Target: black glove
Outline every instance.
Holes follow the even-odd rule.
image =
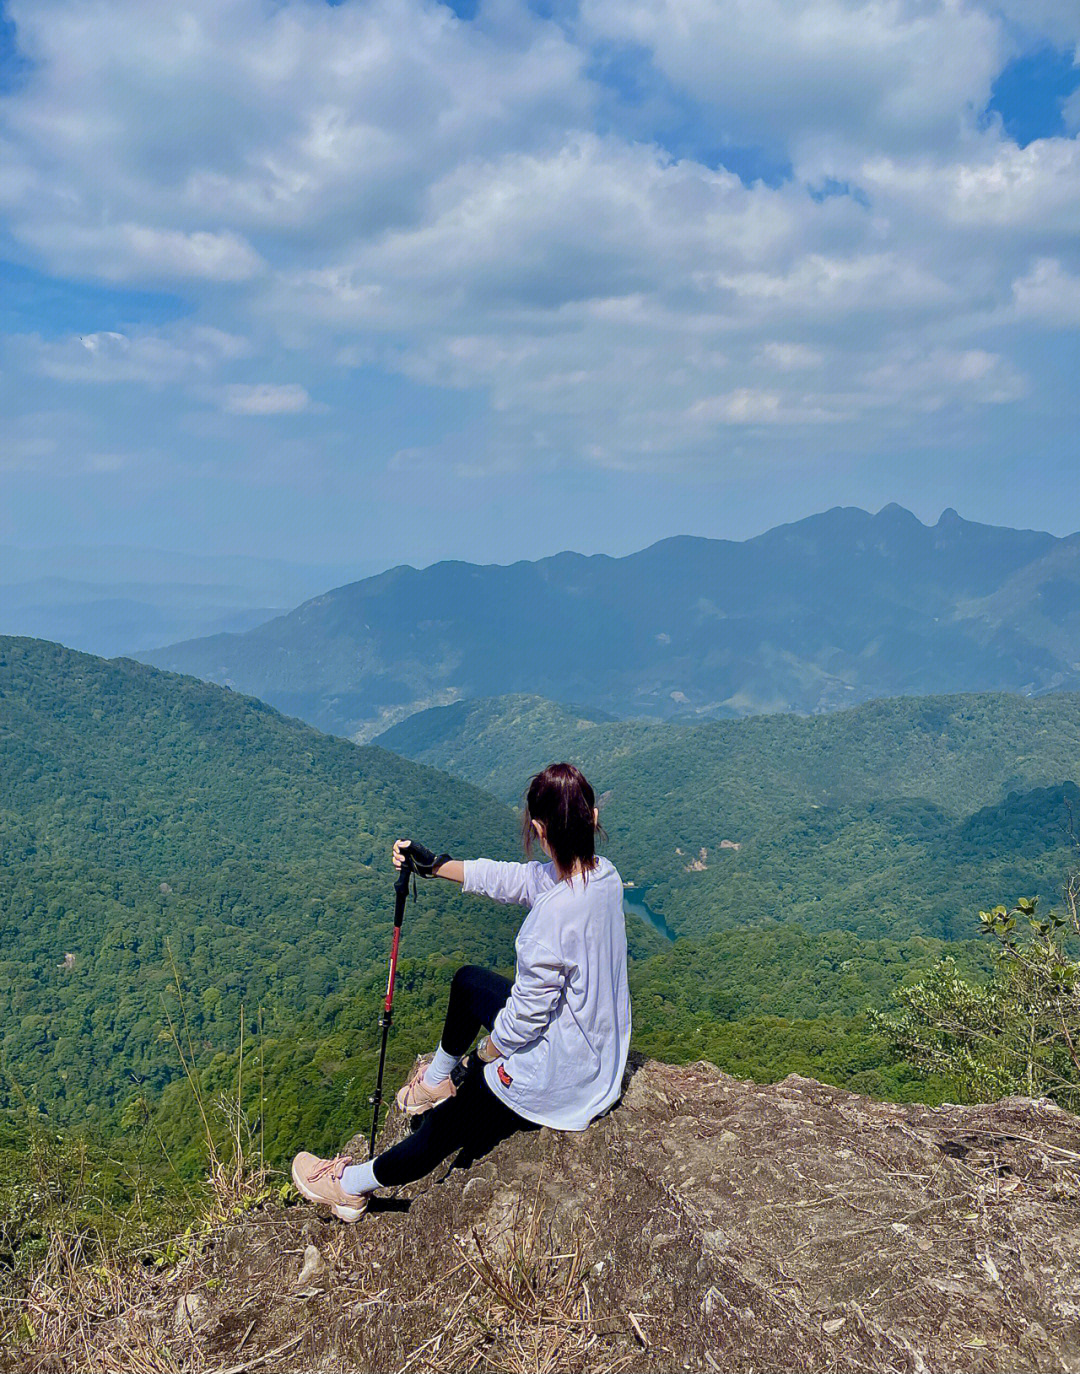
[[[426,878],[433,878],[440,867],[453,857],[447,853],[443,853],[436,856],[430,849],[416,841],[410,841],[403,849],[404,856],[412,871]]]

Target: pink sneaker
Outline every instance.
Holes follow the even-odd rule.
[[[449,1077],[434,1087],[428,1085],[424,1080],[424,1076],[433,1056],[426,1056],[418,1059],[409,1080],[398,1092],[395,1099],[398,1108],[407,1116],[411,1117],[427,1111],[456,1094],[456,1089]]]
[[[301,1152],[293,1159],[291,1171],[294,1186],[309,1202],[330,1207],[333,1213],[345,1222],[356,1222],[365,1211],[368,1203],[368,1194],[357,1195],[346,1193],[341,1185],[341,1178],[345,1168],[354,1162],[351,1156],[342,1154],[326,1161],[308,1152]]]
[[[409,1091],[418,1080],[422,1079],[433,1058],[432,1054],[418,1056],[406,1084],[399,1090],[395,1097],[395,1101],[399,1109],[404,1111],[406,1098]]]

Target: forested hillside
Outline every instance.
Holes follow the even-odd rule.
[[[200,1132],[170,1026],[197,1066],[210,1102],[236,1082],[241,1003],[246,1008],[245,1105],[275,1161],[302,1146],[332,1148],[366,1119],[391,918],[390,841],[410,832],[457,853],[518,854],[517,820],[502,798],[393,753],[324,736],[252,699],[127,661],[107,662],[33,640],[0,640],[0,1022],[3,1039],[2,1103],[61,1124],[151,1122],[183,1170],[200,1169]],[[944,949],[926,933],[975,934],[974,906],[1047,888],[1064,862],[1061,806],[1072,785],[1006,790],[1058,773],[1077,736],[1076,699],[1064,696],[1033,703],[1001,698],[879,704],[820,720],[761,720],[695,727],[585,722],[545,702],[515,700],[430,716],[433,740],[461,767],[471,739],[491,780],[513,796],[535,764],[557,753],[581,758],[603,795],[612,856],[679,932],[704,937],[671,943],[630,918],[635,1043],[674,1061],[709,1057],[731,1071],[767,1080],[795,1070],[888,1097],[938,1097],[944,1086],[903,1066],[865,1020],[865,1008],[887,1006],[893,987],[933,965]],[[450,977],[463,960],[511,968],[518,913],[429,882],[409,907],[388,1082],[437,1037]],[[978,982],[986,953],[968,943],[951,947],[961,969]],[[797,916],[809,930],[777,926],[776,917]],[[408,724],[414,744],[421,741],[423,718]]]
[[[1039,693],[1080,684],[1080,535],[1065,537],[967,522],[949,509],[930,527],[896,504],[875,513],[841,506],[742,542],[675,537],[623,558],[569,554],[506,566],[445,562],[420,570],[405,566],[328,592],[253,630],[189,641],[144,655],[149,662],[248,691],[333,733],[361,739],[422,708],[480,696],[526,691],[624,716],[716,718],[777,711],[817,712],[891,695],[1000,690]]]
[[[166,941],[187,989],[191,1036],[201,1059],[235,1044],[241,1001],[262,1006],[267,1027],[315,1012],[355,974],[385,960],[392,912],[391,840],[408,832],[433,835],[452,849],[465,844],[512,855],[517,837],[510,809],[473,787],[388,753],[326,737],[254,700],[127,661],[107,662],[39,641],[3,638],[0,642],[0,1026],[4,1054],[3,1101],[20,1089],[62,1121],[101,1114],[140,1085],[153,1092],[180,1071],[174,1048],[164,1041],[163,994],[175,1018]],[[515,922],[503,908],[465,900],[444,884],[428,884],[409,916],[406,951],[511,960]]]
[[[708,1059],[737,1075],[771,1082],[795,1071],[887,1099],[939,1101],[949,1086],[898,1061],[884,1040],[868,1026],[866,1009],[889,1007],[895,987],[923,975],[947,951],[963,973],[981,982],[989,965],[989,950],[974,940],[947,944],[932,939],[864,940],[843,931],[811,936],[792,926],[726,932],[701,940],[683,940],[630,964],[635,1048],[670,1063]],[[378,1033],[373,1013],[384,987],[381,966],[348,994],[328,997],[316,1010],[260,1043],[252,1041],[244,1058],[249,1107],[262,1097],[267,1155],[282,1161],[299,1147],[333,1151],[369,1119],[368,1095],[373,1083]],[[439,1028],[455,963],[445,957],[407,958],[402,965],[389,1062],[390,1081],[397,1083],[417,1053],[429,1051]],[[201,1156],[198,1134],[191,1131],[191,1092],[182,1080],[165,1092],[156,1120],[173,1158],[195,1169]],[[233,1053],[217,1057],[204,1073],[208,1100],[235,1087],[237,1059]]]
[[[881,700],[820,717],[770,716],[689,726],[670,722],[599,722],[541,699],[518,696],[458,704],[421,713],[379,737],[386,746],[477,782],[510,802],[533,770],[563,755],[579,763],[604,795],[603,819],[611,838],[609,849],[625,877],[648,888],[649,901],[677,934],[693,934],[775,920],[798,920],[811,930],[849,929],[868,936],[925,934],[963,939],[978,908],[1023,893],[1055,901],[1073,851],[1068,830],[1070,805],[1080,812],[1075,781],[1080,753],[1080,693],[1056,693],[1040,698],[987,694]]]

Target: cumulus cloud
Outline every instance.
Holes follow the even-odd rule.
[[[1012,284],[1013,299],[1017,315],[1022,319],[1030,319],[1061,328],[1080,327],[1080,274],[1069,273],[1058,260],[1053,258],[1040,258],[1032,264],[1030,270]]]
[[[938,0],[776,0],[582,0],[582,18],[589,31],[607,40],[644,46],[665,75],[709,111],[719,135],[739,144],[773,143],[801,159],[821,158],[824,166],[842,150],[870,142],[881,148],[910,151],[932,141],[952,140],[985,104],[1009,46],[1002,25],[983,7]]]
[[[903,347],[864,374],[864,383],[875,404],[894,406],[898,399],[915,410],[933,413],[959,401],[980,405],[997,405],[1017,400],[1027,393],[1028,380],[1003,357],[982,349],[950,350],[939,346],[926,353]]]
[[[224,426],[249,415],[295,415],[314,427],[320,413],[303,384],[250,380],[358,368],[481,398],[486,423],[470,469],[570,460],[615,467],[710,461],[715,437],[739,429],[790,438],[826,426],[867,450],[935,414],[1022,403],[1035,384],[1023,352],[1037,330],[1068,327],[1076,315],[1075,227],[1080,216],[1080,144],[1071,136],[1037,139],[1021,150],[986,109],[995,76],[1027,44],[1080,41],[1076,6],[1051,0],[759,0],[584,0],[543,19],[518,0],[488,0],[468,22],[434,0],[378,0],[334,6],[302,0],[11,0],[7,7],[29,67],[0,101],[0,215],[16,248],[44,270],[126,286],[170,287],[200,323],[23,338],[5,350],[11,362],[59,385],[128,381],[212,401],[199,422]],[[611,55],[640,65],[665,101],[698,130],[698,146],[667,147],[663,120],[603,73]],[[731,145],[763,147],[792,173],[775,184],[740,176],[723,164]]]
[[[168,335],[152,331],[131,332],[105,331],[50,340],[35,336],[9,340],[9,352],[23,354],[37,373],[61,382],[90,383],[143,383],[158,387],[212,374],[226,364],[246,356],[250,350],[248,342],[239,336],[209,326],[181,326]]]
[[[801,343],[772,341],[763,344],[759,352],[760,360],[784,372],[813,368],[819,366],[824,360],[824,355],[820,350]]]
[[[898,211],[915,213],[926,223],[968,232],[989,231],[1051,235],[1073,241],[1080,212],[1080,144],[1076,139],[1044,138],[1020,148],[1014,143],[985,138],[962,159],[912,158],[903,161],[887,158],[867,158],[859,168],[859,182],[877,199]]]
[[[994,15],[1003,17],[1012,25],[1024,32],[1036,44],[1052,43],[1063,48],[1080,44],[1080,10],[1073,0],[990,0],[987,9]]]
[[[193,232],[129,223],[105,226],[75,226],[60,222],[42,223],[24,224],[25,237],[61,272],[92,275],[111,282],[139,281],[144,282],[201,279],[211,282],[243,282],[256,274],[263,266],[260,256],[242,236],[234,232]]]
[[[226,388],[222,398],[223,408],[229,413],[237,415],[264,416],[301,413],[310,407],[310,398],[306,388],[297,384],[235,384]]]
[[[302,247],[417,219],[430,176],[467,156],[543,143],[568,116],[586,114],[591,96],[581,73],[585,56],[555,27],[508,6],[504,22],[466,26],[443,6],[418,0],[387,0],[334,7],[302,0],[267,7],[261,0],[191,0],[172,6],[157,0],[12,0],[7,9],[32,70],[24,87],[3,101],[8,169],[0,180],[0,201],[18,238],[67,271],[79,262],[95,273],[137,281],[170,266],[180,275],[238,281],[254,273],[260,262],[244,235],[298,238]],[[135,249],[123,267],[125,240]]]

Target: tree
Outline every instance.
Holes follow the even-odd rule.
[[[894,992],[899,1011],[871,1014],[872,1020],[904,1058],[951,1081],[965,1100],[988,1100],[1013,1093],[1048,1097],[1074,1110],[1080,1107],[1080,964],[1072,950],[1080,940],[1080,870],[1072,871],[1064,888],[1065,913],[1039,918],[1036,898],[1021,898],[1011,910],[1002,905],[979,913],[982,933],[993,939],[999,948],[990,982],[980,985],[964,981],[951,958],[942,959],[925,979]]]

